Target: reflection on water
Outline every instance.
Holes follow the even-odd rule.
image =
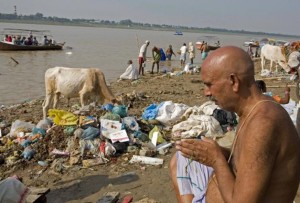
[[[104,73],[108,82],[115,81],[124,71],[127,67],[127,61],[132,58],[134,66],[137,66],[137,59],[139,48],[146,40],[150,40],[150,44],[146,56],[151,57],[151,50],[153,46],[162,47],[165,51],[171,44],[175,52],[179,50],[182,44],[191,42],[195,43],[202,33],[186,33],[182,36],[173,35],[172,31],[131,30],[123,29],[98,28],[63,26],[18,24],[0,23],[0,31],[4,28],[9,28],[50,30],[57,42],[66,42],[64,50],[58,51],[20,51],[16,52],[0,51],[0,105],[6,105],[18,103],[28,99],[32,99],[40,97],[44,95],[44,74],[47,69],[55,66],[76,67],[96,67],[101,69]],[[246,41],[252,36],[222,35],[217,35],[222,45],[231,45],[242,46],[244,41]],[[172,62],[172,67],[180,67],[179,58],[178,53]],[[202,60],[198,50],[194,62],[198,65]],[[151,69],[150,61],[146,67],[146,71]],[[16,64],[10,57],[12,57],[20,63]]]

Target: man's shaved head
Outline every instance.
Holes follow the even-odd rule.
[[[222,75],[228,75],[232,73],[234,73],[250,82],[250,81],[252,77],[254,81],[254,65],[251,59],[247,53],[243,50],[237,47],[231,46],[226,46],[221,48],[220,48],[213,52],[208,56],[204,62],[202,67],[203,69],[208,68],[212,71]],[[244,78],[247,77],[248,79]]]
[[[237,47],[230,46],[226,46],[216,50],[209,55],[204,61],[201,68],[201,76],[206,88],[205,95],[212,99],[220,105],[225,108],[231,109],[235,105],[233,100],[238,100],[242,98],[246,95],[248,95],[249,88],[255,84],[254,73],[254,65],[251,59],[247,53],[243,50]]]

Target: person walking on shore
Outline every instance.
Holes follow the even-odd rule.
[[[189,56],[191,63],[192,65],[193,63],[193,61],[195,57],[195,49],[192,42],[189,42],[189,49],[188,47]]]
[[[216,141],[205,137],[198,139],[184,139],[176,142],[177,153],[173,156],[170,163],[171,175],[178,202],[261,202],[292,203],[296,195],[300,178],[300,138],[290,117],[284,108],[270,97],[263,94],[256,86],[254,74],[254,65],[250,56],[243,50],[237,47],[227,46],[216,50],[205,59],[201,68],[201,77],[204,84],[204,94],[217,104],[221,109],[238,113],[239,121],[231,150],[219,146]]]
[[[185,43],[183,43],[183,45],[180,49],[180,58],[181,66],[184,66],[186,60],[186,56],[187,48]]]
[[[154,46],[152,50],[152,55],[153,59],[152,68],[151,74],[153,74],[154,68],[155,63],[157,66],[157,73],[159,73],[159,64],[161,57],[161,53],[159,49],[155,46]]]
[[[169,47],[166,51],[166,56],[167,60],[171,60],[172,55],[174,55],[176,58],[176,55],[173,50],[172,47],[172,45],[169,45]]]
[[[139,75],[142,75],[140,74],[144,75],[144,64],[146,60],[147,47],[149,46],[150,42],[151,41],[146,40],[144,44],[142,45],[140,49],[139,56],[138,61],[139,59]]]

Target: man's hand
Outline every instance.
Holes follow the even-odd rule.
[[[203,139],[184,139],[180,141],[176,141],[176,149],[182,152],[182,155],[186,157],[199,162],[203,164],[214,168],[218,160],[221,156],[224,160],[224,156],[220,147],[215,141],[209,138],[203,137],[201,138]]]

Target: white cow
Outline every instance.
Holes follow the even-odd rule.
[[[265,62],[266,58],[268,60],[270,60],[270,71],[272,71],[273,62],[277,63],[276,64],[276,72],[278,72],[278,64],[287,72],[291,71],[290,70],[290,68],[287,63],[287,59],[284,53],[283,47],[275,46],[269,44],[265,44],[261,49],[261,63],[262,71],[264,70]]]
[[[59,100],[60,95],[64,95],[68,100],[69,104],[69,98],[80,97],[81,106],[84,106],[88,104],[88,102],[99,102],[103,104],[105,99],[110,102],[115,102],[116,100],[114,96],[111,92],[109,88],[107,87],[104,75],[100,69],[94,68],[77,68],[57,67],[48,69],[45,73],[45,78],[46,96],[43,105],[43,117],[46,118],[47,112],[50,106],[56,107]]]

